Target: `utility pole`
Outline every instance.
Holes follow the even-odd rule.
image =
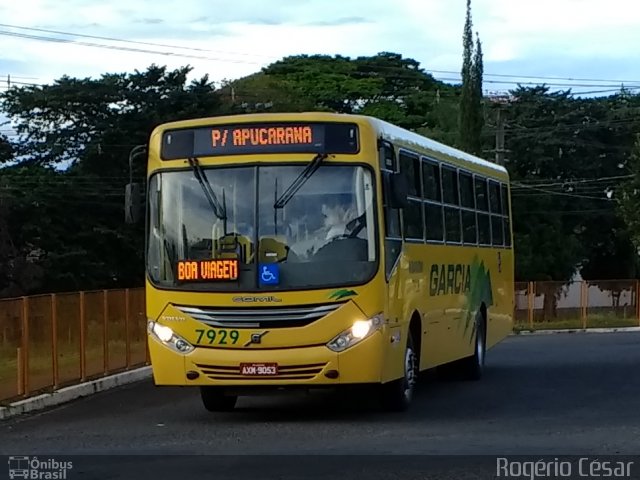
[[[495,163],[501,166],[505,166],[505,154],[509,152],[505,147],[505,115],[504,106],[509,104],[511,100],[510,96],[506,95],[494,94],[496,95],[487,95],[488,100],[496,106],[496,123],[495,148],[488,151],[495,154]]]
[[[505,130],[504,117],[501,103],[499,104],[497,109],[496,120],[496,137],[495,156],[495,160],[498,165],[504,166],[504,157],[505,151],[504,147],[505,137]]]

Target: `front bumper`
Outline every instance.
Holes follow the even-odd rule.
[[[197,348],[189,354],[180,354],[168,348],[153,337],[149,337],[149,347],[155,385],[233,386],[239,387],[252,386],[323,386],[372,383],[380,383],[384,358],[384,339],[389,336],[384,327],[359,343],[339,353],[334,352],[324,345],[282,348]],[[278,375],[266,377],[246,376],[241,374],[240,363],[278,363]],[[198,372],[197,377],[192,373],[187,377],[187,372]]]

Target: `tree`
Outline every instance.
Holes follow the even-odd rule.
[[[35,188],[35,179],[41,172],[35,172],[33,168],[14,167],[0,168],[0,297],[23,295],[28,292],[36,291],[41,284],[44,271],[38,263],[39,250],[34,245],[34,239],[24,240],[18,230],[31,228],[30,218],[22,215],[24,204],[16,199],[16,193],[20,196],[31,196]],[[22,182],[16,182],[17,177],[28,181]]]
[[[576,145],[579,153],[581,174],[592,177],[581,186],[582,195],[590,198],[580,199],[584,210],[583,221],[579,227],[579,238],[583,246],[583,259],[579,268],[582,278],[604,290],[610,291],[614,309],[618,306],[622,291],[630,288],[629,280],[638,276],[638,252],[632,241],[631,225],[618,208],[620,193],[619,182],[633,162],[631,151],[633,132],[640,124],[638,120],[638,99],[622,91],[613,96],[576,102],[583,113],[583,128],[578,129]]]
[[[481,156],[482,148],[482,132],[484,125],[484,115],[482,107],[482,103],[483,96],[482,92],[483,82],[483,59],[481,42],[478,34],[476,32],[476,46],[473,65],[471,81],[472,87],[472,117],[473,121],[469,147],[476,155]]]
[[[164,121],[190,118],[197,115],[218,113],[221,102],[207,76],[186,85],[188,75],[192,69],[188,66],[170,72],[164,67],[152,65],[144,72],[105,74],[99,79],[78,79],[64,76],[50,85],[10,89],[0,96],[4,109],[15,125],[15,129],[23,140],[14,146],[17,155],[23,156],[23,163],[45,165],[72,164],[88,168],[93,161],[99,162],[97,170],[101,175],[128,172],[127,155],[133,146],[146,142],[153,127]]]
[[[615,96],[608,98],[574,98],[569,91],[551,93],[546,86],[518,89],[510,92],[515,99],[508,108],[511,127],[506,137],[510,155],[510,170],[512,181],[515,248],[516,256],[516,275],[519,280],[544,280],[558,282],[541,284],[550,288],[545,295],[545,313],[552,317],[555,307],[553,303],[561,287],[579,271],[584,278],[596,283],[600,280],[627,278],[634,275],[636,261],[631,250],[627,225],[615,210],[615,199],[620,177],[628,165],[629,134],[637,113],[633,100]],[[607,288],[618,287],[614,284],[607,284]]]
[[[587,232],[591,234],[589,245],[589,254],[581,266],[580,271],[582,278],[597,286],[603,291],[611,291],[612,305],[615,310],[619,305],[620,296],[624,290],[634,289],[632,283],[628,280],[638,277],[638,251],[631,241],[629,229],[621,217],[614,214],[617,212],[609,212],[609,215],[599,214],[588,223]]]
[[[370,98],[379,92],[382,83],[381,79],[360,77],[356,73],[356,64],[350,58],[339,55],[332,57],[328,55],[300,55],[285,58],[270,65],[263,70],[265,74],[276,79],[288,90],[293,94],[312,103],[315,109],[331,111],[342,113],[353,113],[362,99]]]
[[[462,79],[462,90],[460,99],[459,122],[459,132],[461,148],[480,157],[482,148],[482,129],[484,125],[484,117],[482,109],[482,92],[483,70],[482,50],[478,33],[477,35],[476,48],[474,54],[470,0],[467,0],[467,8],[463,36],[463,60],[461,73]]]
[[[518,88],[511,93],[515,99],[510,106],[509,116],[516,128],[506,136],[510,152],[510,172],[513,184],[514,247],[516,254],[516,280],[521,281],[544,281],[539,286],[539,293],[544,294],[544,314],[546,319],[553,319],[561,288],[576,272],[578,265],[583,258],[583,246],[578,235],[579,216],[566,215],[562,212],[579,210],[576,205],[581,199],[564,190],[565,181],[573,179],[577,172],[572,163],[581,157],[563,153],[571,150],[576,144],[571,131],[563,127],[567,124],[579,123],[574,117],[580,115],[568,92],[558,92],[550,93],[548,87]]]
[[[221,100],[207,76],[188,83],[189,66],[169,72],[165,67],[151,66],[145,71],[126,74],[106,74],[98,79],[61,78],[52,85],[15,88],[2,94],[3,105],[24,140],[13,146],[22,161],[15,167],[0,169],[10,186],[10,206],[7,216],[8,228],[15,246],[19,246],[17,257],[41,268],[44,273],[39,280],[21,284],[22,294],[96,288],[139,286],[144,280],[144,225],[126,225],[123,217],[124,187],[129,177],[128,154],[133,146],[147,143],[152,129],[163,122],[202,116],[213,116],[221,113]],[[144,180],[146,165],[141,161],[134,165],[134,178]]]
[[[640,205],[640,134],[637,134],[632,154],[629,163],[630,178],[621,185],[618,201],[618,208],[629,229],[632,244],[634,245],[636,253],[640,252],[640,208],[637,207]]]
[[[0,133],[0,165],[9,161],[13,158],[13,149],[11,144],[8,138]]]
[[[412,130],[423,128],[438,129],[444,110],[439,110],[439,104],[454,99],[456,88],[436,80],[422,69],[417,61],[392,52],[382,52],[375,55],[352,59],[344,56],[304,55],[285,58],[266,67],[263,73],[275,82],[283,91],[306,107],[310,106],[315,110],[324,110],[342,113],[354,113],[374,116]],[[268,99],[275,96],[270,93]]]
[[[314,102],[310,97],[296,94],[292,86],[275,76],[268,75],[263,72],[259,72],[233,81],[225,81],[218,93],[222,99],[224,111],[230,114],[252,113],[269,111],[270,112],[307,111],[314,108]]]

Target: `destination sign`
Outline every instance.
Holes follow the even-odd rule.
[[[315,129],[309,125],[303,126],[275,127],[248,128],[240,127],[236,128],[232,127],[211,128],[211,145],[214,149],[228,146],[239,147],[250,146],[285,145],[314,145],[314,138],[316,139],[315,145],[319,146],[323,143],[320,138],[324,134],[317,125]]]
[[[169,131],[164,133],[162,144],[162,159],[167,160],[195,157],[242,154],[278,153],[358,153],[358,130],[356,125],[341,123],[265,123],[263,124],[246,124],[211,126],[211,127]]]
[[[197,281],[197,282],[210,281],[232,281],[238,279],[238,259],[225,259],[223,260],[196,260],[198,261],[189,260],[179,261],[177,265],[178,280],[182,282]]]

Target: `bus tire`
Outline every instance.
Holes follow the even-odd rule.
[[[410,331],[408,331],[404,357],[404,373],[403,377],[388,383],[382,385],[382,401],[384,410],[400,412],[408,409],[412,401],[419,372],[418,357],[414,349],[414,342]]]
[[[486,320],[484,316],[481,312],[478,312],[476,316],[475,325],[475,346],[473,355],[464,359],[463,360],[460,365],[460,372],[465,380],[477,380],[481,379],[484,369],[486,353]]]
[[[224,392],[216,387],[200,387],[201,397],[205,409],[211,412],[217,412],[232,411],[235,407],[237,400],[237,396],[229,396],[224,394]]]

